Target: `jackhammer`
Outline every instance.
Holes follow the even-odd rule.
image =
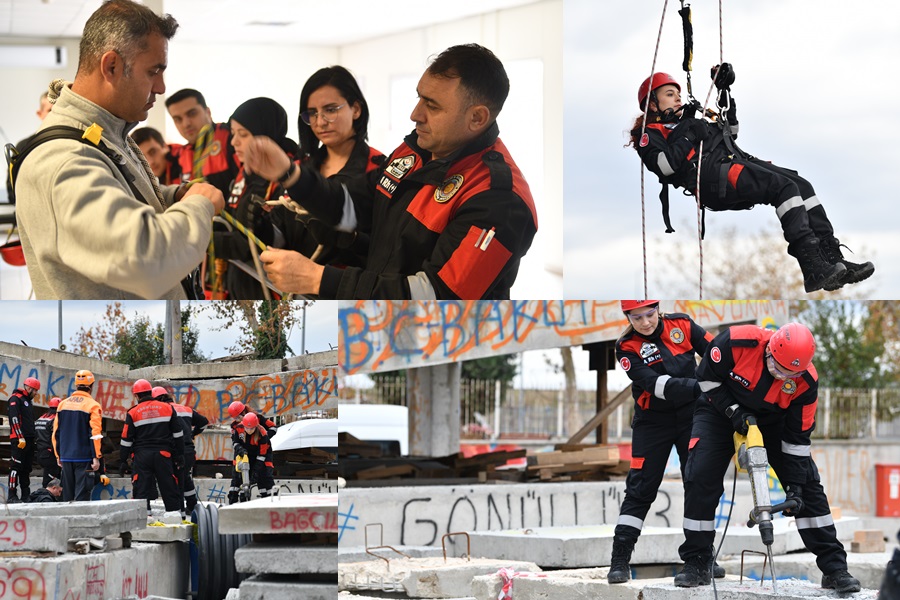
[[[746,436],[736,432],[734,435],[737,469],[748,473],[750,482],[754,508],[750,512],[747,526],[751,528],[758,525],[762,542],[766,546],[773,584],[773,591],[777,592],[776,577],[772,547],[774,540],[773,514],[792,509],[798,509],[798,503],[792,499],[772,506],[768,483],[768,457],[755,416],[747,416],[748,431]]]

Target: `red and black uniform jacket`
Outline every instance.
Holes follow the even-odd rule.
[[[218,188],[227,199],[230,192],[230,185],[237,175],[239,168],[231,142],[231,134],[229,126],[224,123],[213,124],[215,131],[212,142],[203,151],[205,158],[202,169],[202,174],[206,182]],[[182,172],[182,182],[191,181],[195,149],[193,145],[185,144],[178,154],[178,163]]]
[[[697,373],[701,388],[708,396],[711,403],[723,413],[727,407],[737,402],[761,419],[776,417],[783,420],[781,449],[784,455],[785,472],[781,474],[784,483],[804,484],[807,480],[811,444],[810,437],[814,429],[817,406],[818,380],[817,373],[813,365],[798,378],[781,381],[773,377],[768,370],[765,357],[767,344],[774,331],[753,325],[739,325],[725,330],[713,339],[698,367]]]
[[[635,411],[649,411],[653,413],[673,413],[680,407],[696,402],[695,386],[697,382],[695,371],[695,355],[703,355],[712,336],[685,314],[673,313],[661,315],[657,329],[649,336],[645,336],[632,329],[616,341],[616,360],[632,381],[632,393],[636,406]]]
[[[168,185],[179,184],[183,182],[183,173],[182,168],[179,162],[180,155],[185,146],[178,144],[168,144],[168,151],[165,158],[165,163],[166,167],[164,173],[159,177],[161,185]]]
[[[366,268],[325,266],[320,289],[321,298],[360,299],[508,299],[520,262],[530,246],[537,229],[537,213],[527,183],[499,137],[499,129],[495,123],[477,139],[447,157],[436,159],[418,146],[415,131],[389,157],[382,168],[368,173],[365,189],[352,196],[359,232],[371,232]],[[312,169],[301,169],[301,177],[288,193],[315,216],[332,225],[340,223],[344,208],[344,191],[340,184],[326,180]]]
[[[138,450],[152,450],[183,457],[184,451],[184,434],[182,424],[172,404],[155,400],[147,400],[136,405],[127,412],[126,419],[121,438],[121,444],[123,458]]]
[[[239,454],[237,446],[241,446],[242,444],[241,440],[245,437],[244,427],[241,420],[236,420],[231,423],[232,442],[235,447],[235,455]],[[257,417],[261,428],[265,429],[268,436],[271,438],[277,430],[275,422],[272,420],[259,413],[254,413]]]
[[[268,436],[262,427],[257,427],[252,434],[248,435],[242,426],[240,430],[237,434],[237,445],[246,452],[252,470],[261,466],[270,468],[274,468],[273,459],[273,453]]]
[[[176,412],[182,425],[184,432],[184,443],[186,451],[194,451],[195,447],[193,438],[203,432],[209,423],[208,419],[190,407],[175,403],[171,405]]]
[[[284,248],[296,251],[308,257],[314,257],[317,263],[346,267],[351,266],[364,267],[369,245],[369,235],[359,231],[337,232],[333,227],[308,213],[301,215],[278,206],[271,214],[273,223],[283,234],[285,239]],[[384,154],[359,140],[353,148],[347,162],[342,169],[327,179],[342,184],[346,187],[351,198],[366,193],[367,174],[381,167],[385,160]],[[322,145],[302,163],[302,168],[309,168],[319,171],[327,155],[327,149]]]
[[[57,414],[56,409],[52,409],[39,417],[35,422],[34,430],[35,432],[35,449],[36,455],[39,459],[43,457],[45,458],[54,457],[52,442],[53,425]]]
[[[9,397],[8,402],[8,415],[10,422],[10,439],[29,438],[34,438],[35,434],[35,423],[32,405],[32,401],[24,390],[20,389],[16,389]]]

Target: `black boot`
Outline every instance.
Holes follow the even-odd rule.
[[[834,589],[839,593],[859,592],[861,588],[860,582],[849,574],[845,568],[834,572],[828,575],[824,575],[821,584],[823,588]]]
[[[624,537],[625,536],[615,535],[612,552],[610,569],[608,573],[608,583],[624,583],[630,579],[630,559],[634,548],[635,540]]]
[[[837,285],[839,287],[844,273],[847,269],[842,263],[829,264],[822,255],[818,239],[810,235],[804,239],[789,245],[788,252],[798,260],[804,279],[804,288],[807,293]]]
[[[895,549],[892,560],[888,562],[887,566],[878,597],[885,600],[900,598],[900,549]]]
[[[20,503],[21,501],[18,495],[16,488],[9,488],[7,499],[7,504]]]
[[[726,573],[725,569],[716,562],[714,562],[713,567],[713,574],[714,578],[720,579],[725,577]]]
[[[843,285],[856,283],[864,280],[871,276],[874,272],[874,266],[872,262],[867,262],[860,264],[851,262],[844,259],[839,240],[832,236],[820,239],[820,245],[824,259],[831,264],[841,263],[845,266],[846,270],[843,274],[839,284],[832,284],[823,288],[828,291],[832,291],[837,289]]]
[[[709,585],[711,581],[710,570],[711,557],[707,555],[700,555],[687,559],[682,570],[674,579],[674,585],[678,587],[696,587],[700,585]]]

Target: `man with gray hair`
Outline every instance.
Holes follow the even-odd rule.
[[[80,45],[80,56],[74,83],[55,81],[50,85],[50,100],[55,104],[41,130],[64,125],[84,132],[81,136],[45,141],[23,158],[15,183],[18,197],[17,215],[25,258],[37,299],[184,299],[189,286],[181,283],[203,259],[210,236],[213,216],[224,208],[223,193],[208,184],[160,187],[145,158],[128,134],[139,121],[145,120],[158,95],[165,93],[163,74],[167,65],[168,42],[179,26],[171,15],[158,16],[145,6],[130,0],[107,0],[86,22]]]

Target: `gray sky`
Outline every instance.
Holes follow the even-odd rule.
[[[58,301],[5,301],[0,304],[3,310],[0,316],[0,340],[16,344],[24,340],[28,346],[44,349],[58,348]],[[337,346],[337,302],[319,301],[307,309],[307,330],[305,338],[305,350],[310,353],[326,351]],[[63,301],[63,343],[71,347],[72,339],[79,329],[89,327],[100,321],[109,303],[105,301]],[[234,343],[238,336],[237,330],[214,331],[210,328],[217,325],[210,312],[202,311],[196,321],[198,326],[200,349],[207,356],[215,358],[227,355],[226,348]],[[125,314],[131,320],[137,313],[146,314],[154,322],[163,323],[165,316],[165,301],[127,301],[122,303]],[[297,355],[301,353],[301,330],[295,327],[288,343]]]
[[[829,0],[755,0],[751,2],[723,2],[724,61],[733,63],[737,80],[732,87],[740,123],[739,145],[747,152],[798,172],[812,183],[834,226],[838,238],[856,252],[848,259],[875,262],[876,272],[869,286],[877,298],[900,297],[900,219],[893,193],[900,149],[893,137],[900,128],[900,80],[895,76],[900,47],[900,6],[892,0],[871,0],[850,4]],[[634,149],[623,147],[638,111],[637,88],[650,72],[664,2],[565,0],[565,292],[567,299],[643,297],[640,184],[640,163]],[[645,179],[650,296],[670,297],[653,283],[676,240],[696,246],[696,210],[693,198],[684,197],[678,189],[669,193],[674,234],[664,234],[657,178],[650,173]],[[693,2],[694,50],[692,81],[695,95],[703,104],[709,88],[709,67],[719,62],[718,2]],[[760,205],[751,211],[706,213],[707,244],[731,225],[749,233],[781,231],[773,208]],[[677,0],[668,4],[656,70],[672,73],[685,86],[681,65],[683,40]],[[698,276],[697,263],[685,265],[684,276],[695,282]]]

